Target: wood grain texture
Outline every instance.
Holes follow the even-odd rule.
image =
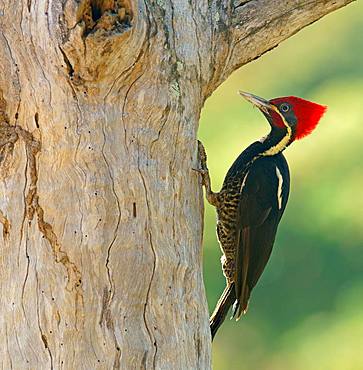
[[[211,369],[211,350],[207,306],[202,277],[202,259],[203,202],[199,176],[191,168],[198,166],[196,137],[200,112],[206,98],[233,70],[264,53],[306,25],[351,1],[215,1],[159,0],[155,1],[107,0],[20,1],[0,0],[0,310],[1,366],[7,369]]]

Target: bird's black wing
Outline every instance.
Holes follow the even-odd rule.
[[[289,191],[289,173],[286,161],[282,155],[277,157],[267,157],[256,160],[245,175],[241,189],[236,222],[236,239],[235,274],[234,278],[237,302],[234,308],[234,314],[239,318],[242,313],[246,311],[250,293],[261,275],[271,253],[278,225],[286,205]]]

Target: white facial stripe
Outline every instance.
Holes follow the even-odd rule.
[[[277,107],[274,107],[274,109],[276,112],[281,118],[283,122],[283,123],[286,127],[290,127],[288,123],[286,121],[284,117],[278,109]]]
[[[277,193],[278,205],[279,211],[282,207],[282,192],[283,178],[280,171],[278,167],[276,165],[276,173],[278,180],[278,186]]]

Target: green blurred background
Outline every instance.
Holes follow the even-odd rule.
[[[219,370],[363,370],[363,160],[363,2],[359,1],[324,18],[283,43],[276,49],[237,71],[208,99],[202,114],[199,136],[206,148],[213,189],[219,190],[226,172],[233,161],[246,146],[267,133],[268,125],[261,113],[235,94],[240,89],[268,98],[290,95],[295,95],[329,106],[328,112],[312,135],[292,145],[285,152],[291,171],[291,190],[289,203],[279,228],[272,257],[252,296],[248,314],[238,322],[227,320],[220,330],[213,344],[213,369]],[[221,255],[215,234],[215,210],[206,204],[204,248],[204,272],[209,304],[211,312],[225,285],[219,260]]]

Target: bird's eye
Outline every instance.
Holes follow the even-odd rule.
[[[286,103],[283,103],[282,105],[281,103],[280,110],[285,113],[289,111],[290,110],[290,106]]]

